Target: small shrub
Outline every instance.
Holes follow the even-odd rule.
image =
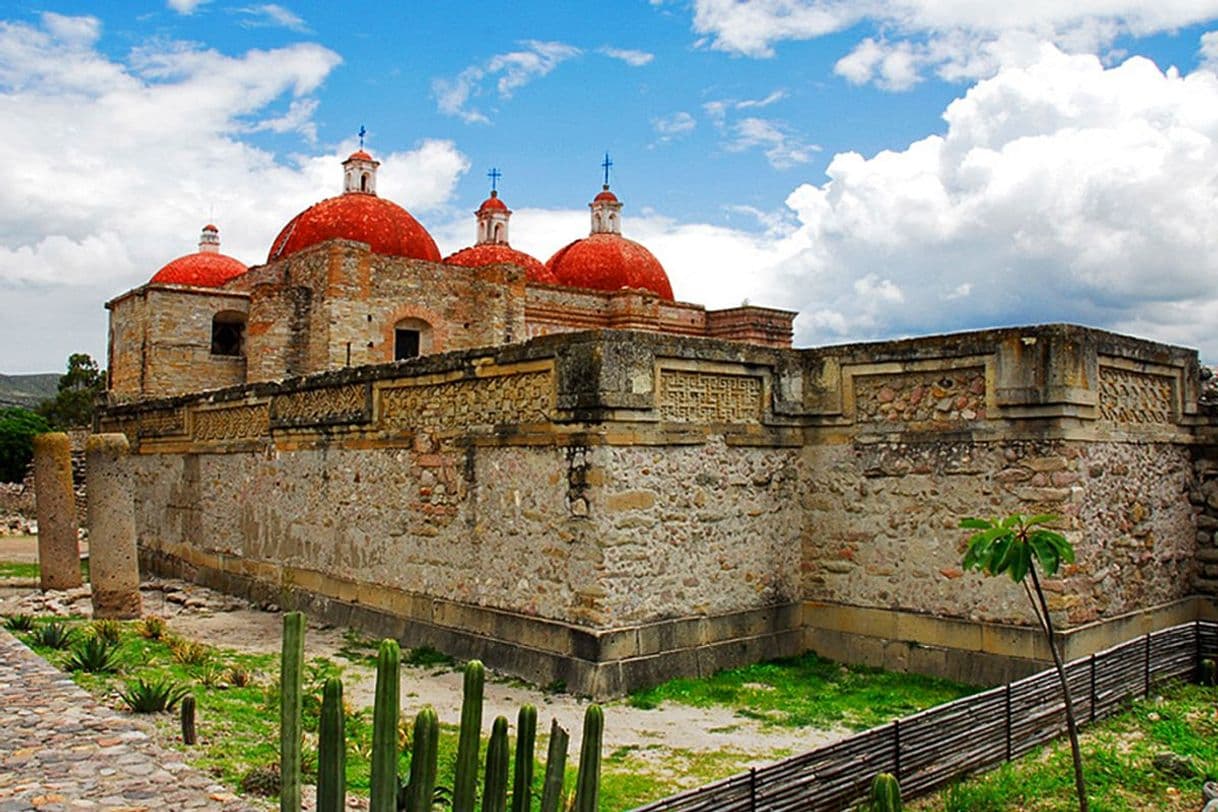
[[[60,650],[68,647],[72,639],[72,631],[67,625],[59,621],[52,621],[34,630],[31,636],[32,642],[37,646]]]
[[[198,670],[196,678],[199,684],[209,688],[214,688],[222,685],[226,674],[222,665],[212,662],[205,662]]]
[[[202,643],[181,638],[173,638],[168,644],[174,660],[183,665],[201,665],[211,660],[212,652],[210,647]]]
[[[117,620],[109,619],[100,619],[92,622],[90,626],[93,635],[111,644],[119,644],[121,637],[122,625]]]
[[[443,666],[454,666],[454,658],[428,645],[410,648],[402,655],[402,664],[424,667]]]
[[[241,665],[233,665],[228,672],[228,681],[235,687],[241,688],[251,686],[255,684],[255,673],[250,669]]]
[[[281,779],[279,762],[275,762],[251,768],[240,780],[240,787],[243,792],[264,797],[271,797],[280,793]]]
[[[90,635],[74,648],[66,664],[67,669],[71,671],[79,670],[91,673],[114,672],[117,668],[117,648],[114,644],[94,635]]]
[[[5,619],[5,628],[10,631],[15,632],[28,632],[34,629],[34,620],[31,616],[23,614],[16,614]]]
[[[126,683],[126,687],[118,692],[120,697],[130,710],[136,713],[156,713],[172,710],[177,703],[190,692],[188,688],[162,674],[154,679],[137,678],[135,681]]]
[[[157,641],[167,638],[168,627],[167,621],[162,617],[154,615],[150,615],[142,620],[139,626],[139,632],[141,636],[147,639]]]
[[[1201,684],[1209,686],[1213,686],[1218,685],[1218,663],[1212,658],[1206,658],[1201,661]]]

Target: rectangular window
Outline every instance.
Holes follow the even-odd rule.
[[[420,353],[420,331],[400,328],[395,330],[395,345],[394,360],[401,360],[418,357]]]

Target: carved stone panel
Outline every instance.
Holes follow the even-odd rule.
[[[138,417],[138,433],[140,437],[152,438],[182,436],[186,435],[185,414],[183,407],[145,412]]]
[[[393,387],[380,390],[381,422],[389,429],[416,429],[463,430],[475,426],[547,422],[551,416],[554,390],[551,373],[547,372],[531,372],[461,380],[443,383]]]
[[[204,441],[221,441],[254,440],[265,438],[269,433],[269,408],[267,403],[228,405],[214,408],[200,409],[194,412],[192,423],[192,435],[195,440]]]
[[[371,417],[370,385],[362,383],[305,390],[276,396],[271,400],[270,423],[274,428],[334,425],[367,422]]]
[[[986,418],[986,383],[984,367],[977,367],[880,374],[857,375],[854,379],[856,419],[858,423],[899,422],[917,423],[926,422],[966,422]]]
[[[1123,424],[1166,425],[1174,424],[1174,382],[1171,377],[1130,370],[1101,364],[1099,368],[1099,413],[1102,420]]]
[[[762,378],[754,376],[665,369],[661,370],[659,388],[659,410],[661,419],[674,422],[707,423],[761,423],[763,415]]]

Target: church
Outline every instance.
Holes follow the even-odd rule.
[[[291,217],[254,268],[221,254],[217,228],[205,226],[198,252],[169,262],[142,285],[109,301],[109,399],[96,428],[126,435],[141,567],[309,613],[311,617],[467,657],[538,683],[604,698],[669,679],[811,650],[833,659],[992,684],[1043,669],[1051,659],[1024,595],[1008,583],[961,571],[961,517],[1053,513],[1077,550],[1077,560],[1045,586],[1068,660],[1140,634],[1218,613],[1218,410],[1201,403],[1197,352],[1071,324],[1034,325],[835,346],[792,348],[792,312],[756,307],[711,310],[676,299],[660,261],[622,234],[622,203],[606,183],[590,202],[591,230],[542,262],[510,247],[508,208],[495,187],[476,212],[476,243],[443,259],[427,230],[403,208],[376,195],[377,161],[362,148],[343,161],[342,192]]]
[[[714,311],[676,300],[662,264],[643,246],[621,235],[621,202],[609,188],[607,155],[605,184],[590,204],[591,232],[560,249],[545,264],[509,245],[510,212],[494,188],[476,212],[476,243],[442,259],[430,234],[406,209],[376,194],[378,162],[361,147],[343,162],[343,194],[316,203],[289,220],[270,246],[265,264],[251,268],[220,252],[219,230],[212,224],[204,226],[198,252],[172,260],[142,285],[111,300],[108,350],[111,394],[116,400],[171,395],[417,357],[446,351],[503,345],[547,334],[599,328],[637,330],[742,341],[776,347],[790,347],[794,312],[749,306]]]

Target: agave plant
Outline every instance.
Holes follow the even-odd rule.
[[[211,659],[212,651],[210,647],[202,643],[181,638],[174,638],[168,644],[175,661],[184,665],[202,665]]]
[[[110,672],[117,670],[117,646],[101,637],[90,635],[74,648],[66,664],[67,669],[72,671],[79,670],[91,673]]]
[[[256,676],[254,671],[243,665],[238,664],[232,666],[229,670],[227,675],[228,681],[233,686],[238,688],[252,686],[255,682]]]
[[[136,713],[156,713],[170,710],[189,693],[189,688],[165,676],[161,675],[152,680],[141,677],[127,683],[125,688],[118,691],[120,697],[130,710]]]
[[[35,645],[58,650],[66,648],[70,645],[73,636],[70,628],[65,624],[59,621],[52,621],[42,626],[34,629],[31,636],[31,640]]]
[[[102,639],[111,644],[118,644],[120,641],[122,626],[117,620],[109,619],[100,619],[92,622],[90,627],[93,635],[98,638]]]
[[[162,617],[154,615],[149,615],[142,620],[139,626],[139,631],[140,635],[149,640],[162,640],[167,636],[168,630],[168,625],[166,620]]]
[[[17,632],[28,632],[34,629],[34,620],[30,615],[22,614],[18,614],[8,617],[5,621],[5,628],[10,631]]]

